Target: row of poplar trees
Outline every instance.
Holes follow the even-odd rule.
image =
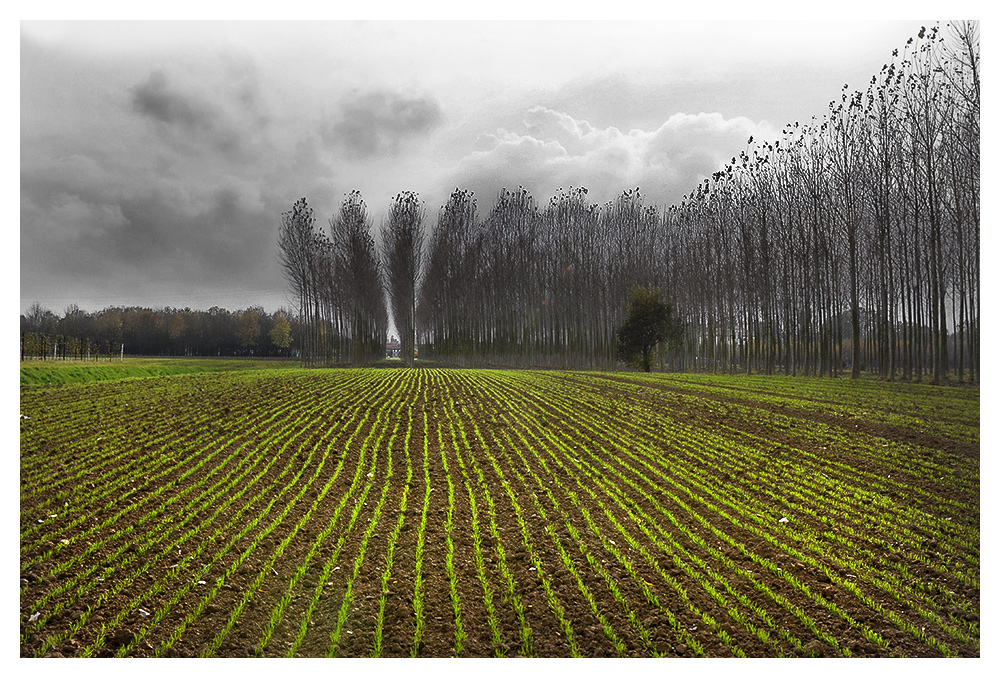
[[[425,212],[416,194],[404,192],[396,196],[381,229],[381,256],[377,249],[372,231],[372,221],[360,193],[352,190],[341,204],[338,214],[330,220],[328,233],[319,230],[312,211],[304,198],[296,202],[291,210],[283,215],[279,227],[278,245],[281,263],[296,298],[302,334],[299,348],[305,364],[364,363],[385,357],[388,320],[385,295],[387,289],[394,322],[401,335],[402,359],[412,366],[415,350],[413,322],[416,302],[416,285],[420,267],[421,233]]]
[[[739,154],[676,205],[662,210],[646,205],[636,188],[605,204],[590,204],[585,187],[561,190],[541,208],[524,188],[501,191],[491,209],[481,216],[473,193],[457,188],[428,228],[422,203],[412,191],[397,195],[381,225],[378,247],[360,194],[348,194],[327,234],[318,231],[304,199],[283,216],[278,240],[283,264],[298,300],[305,333],[302,348],[306,362],[363,362],[383,355],[389,310],[400,335],[404,360],[412,364],[414,348],[425,358],[454,364],[610,368],[616,365],[616,330],[624,319],[628,295],[636,285],[660,290],[685,322],[682,346],[656,351],[657,365],[674,369],[858,376],[864,371],[885,378],[974,381],[979,377],[979,36],[975,21],[922,30],[860,91],[845,88],[824,116],[786,126],[779,141],[749,143]]]
[[[299,349],[305,365],[348,362],[361,363],[384,357],[388,317],[383,294],[382,277],[371,230],[371,220],[361,194],[354,190],[345,198],[337,215],[329,222],[329,233],[319,230],[312,210],[304,198],[295,203],[292,210],[283,214],[279,228],[278,244],[281,263],[297,301],[301,338]]]
[[[980,74],[978,24],[958,21],[943,28],[921,29],[861,91],[845,88],[824,117],[786,126],[779,141],[749,147],[666,214],[665,222],[672,244],[665,264],[674,293],[692,322],[687,331],[689,349],[697,352],[699,369],[777,371],[828,374],[871,372],[883,378],[940,381],[952,371],[959,381],[979,380],[980,266]]]

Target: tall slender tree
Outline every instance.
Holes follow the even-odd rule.
[[[422,246],[422,227],[426,212],[416,193],[406,191],[397,195],[391,203],[387,217],[382,226],[382,262],[393,320],[400,337],[401,349],[401,358],[406,365],[412,367],[414,362],[416,302],[423,255]]]

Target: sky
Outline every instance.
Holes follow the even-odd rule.
[[[113,305],[240,309],[257,304],[270,311],[292,303],[278,260],[276,240],[280,216],[304,196],[324,229],[352,188],[362,192],[377,232],[391,197],[404,190],[416,191],[426,204],[428,232],[442,204],[457,186],[473,190],[483,217],[502,188],[524,186],[543,207],[559,187],[587,187],[590,202],[605,204],[627,188],[639,187],[647,203],[664,207],[678,200],[745,147],[748,139],[773,140],[785,124],[822,115],[845,83],[860,89],[926,20],[720,21],[663,21],[624,11],[631,21],[393,21],[21,21],[20,31],[20,312],[36,301],[60,315],[71,303],[91,312]]]

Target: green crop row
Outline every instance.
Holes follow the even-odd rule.
[[[711,443],[705,441],[704,437],[701,439],[695,439],[692,443],[702,446],[706,443]],[[720,484],[713,484],[712,488],[707,491],[711,493],[720,489]],[[633,428],[634,432],[637,428]],[[715,456],[714,458],[709,460],[714,460]],[[674,464],[672,467],[676,467]]]
[[[21,655],[130,656],[607,656],[979,655],[980,540],[978,438],[978,394],[968,390],[809,380],[652,374],[435,369],[250,370],[22,390],[20,569]],[[966,428],[947,432],[937,426],[951,422]]]

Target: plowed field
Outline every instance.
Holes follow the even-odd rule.
[[[22,656],[478,656],[748,656],[980,656],[980,566],[979,391],[974,389],[782,378],[452,370],[252,370],[21,389],[20,480],[20,652]]]

